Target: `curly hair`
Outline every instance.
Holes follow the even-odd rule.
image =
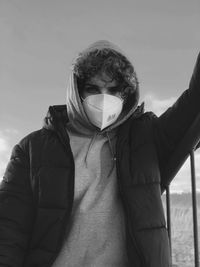
[[[84,86],[85,82],[96,75],[103,72],[107,74],[112,80],[115,79],[119,84],[119,91],[121,94],[122,98],[126,99],[129,95],[134,93],[138,86],[138,81],[137,76],[133,67],[131,63],[127,59],[127,58],[120,53],[112,49],[108,48],[105,48],[100,50],[98,49],[91,51],[87,53],[80,53],[75,62],[73,67],[77,80],[79,93],[84,90]]]

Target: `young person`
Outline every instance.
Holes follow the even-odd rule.
[[[142,267],[171,267],[171,258],[167,231],[161,196],[169,181],[163,178],[163,172],[173,153],[200,111],[200,61],[199,57],[188,89],[181,96],[176,103],[159,117],[150,112],[144,112],[143,104],[138,107],[139,95],[138,80],[133,65],[120,49],[108,41],[98,41],[79,54],[73,64],[68,87],[66,105],[51,106],[45,119],[43,128],[30,134],[15,146],[0,187],[0,266],[19,267],[71,267],[94,266],[123,267],[127,266]]]

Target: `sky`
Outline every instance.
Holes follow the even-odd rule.
[[[122,49],[132,62],[139,78],[140,86],[140,102],[145,101],[145,111],[151,110],[159,115],[169,107],[188,86],[189,82],[200,47],[200,4],[198,0],[170,0],[166,1],[158,0],[147,1],[141,0],[103,0],[99,1],[91,0],[78,1],[56,0],[0,0],[0,132],[0,177],[2,177],[13,147],[17,143],[27,134],[42,127],[42,122],[50,105],[64,104],[70,66],[77,53],[96,40],[105,39],[115,43]],[[171,190],[178,192],[190,190],[190,174],[189,161],[187,161],[171,185]],[[199,191],[200,189],[200,152],[196,151],[196,159],[197,185]]]

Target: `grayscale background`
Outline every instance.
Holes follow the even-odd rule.
[[[152,110],[158,115],[168,108],[188,86],[189,82],[200,47],[200,0],[170,0],[166,1],[156,0],[149,1],[139,0],[101,0],[97,1],[93,0],[76,1],[60,0],[0,0],[0,181],[3,174],[13,146],[27,134],[40,128],[49,105],[64,104],[70,64],[77,53],[93,42],[100,39],[106,39],[115,43],[123,49],[134,65],[139,78],[141,95],[140,102],[145,101],[145,111]],[[187,161],[172,183],[171,190],[174,196],[172,203],[173,237],[173,262],[182,267],[194,267],[193,260],[192,226],[191,216],[190,177],[189,161]],[[198,199],[200,203],[200,151],[195,153],[197,181]]]

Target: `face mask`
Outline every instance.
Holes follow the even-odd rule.
[[[92,124],[93,124],[98,127],[102,130],[115,122],[119,116],[122,110],[123,104],[123,100],[118,97],[112,95],[106,94],[98,94],[94,95],[91,95],[87,97],[83,100],[83,106],[88,118]]]

